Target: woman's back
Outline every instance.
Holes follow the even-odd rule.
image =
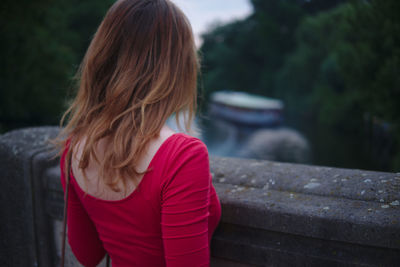
[[[86,266],[94,266],[99,263],[107,252],[111,257],[113,266],[170,266],[209,265],[210,256],[209,245],[210,239],[220,218],[220,203],[211,182],[208,151],[202,140],[182,133],[163,133],[167,119],[174,115],[179,126],[179,119],[182,114],[186,132],[193,133],[190,129],[197,109],[197,75],[200,70],[199,60],[190,23],[181,10],[171,0],[118,0],[111,6],[94,35],[76,76],[78,80],[78,92],[63,117],[68,122],[60,133],[58,142],[61,154],[61,180],[66,191],[66,177],[70,177],[67,214],[68,238],[71,248],[78,260]]]
[[[69,241],[75,255],[85,266],[95,266],[104,256],[105,250],[110,254],[113,266],[188,266],[194,262],[202,266],[209,266],[209,245],[211,237],[220,219],[221,213],[219,201],[211,182],[211,174],[209,168],[209,160],[207,148],[201,140],[183,133],[170,133],[159,139],[162,143],[153,142],[153,147],[158,147],[148,164],[143,160],[144,168],[148,166],[150,171],[142,176],[138,186],[122,199],[117,195],[103,194],[106,198],[100,198],[101,193],[92,195],[90,189],[86,195],[84,180],[78,175],[75,179],[72,166],[69,208],[68,226],[69,230]],[[67,148],[65,149],[61,162],[62,173]],[[65,178],[62,174],[61,178],[65,189]]]
[[[85,177],[82,170],[79,167],[79,162],[81,158],[86,139],[87,138],[83,138],[78,143],[75,150],[73,153],[71,161],[71,167],[74,174],[74,179],[83,190],[87,193],[98,198],[106,200],[119,200],[124,198],[132,193],[140,182],[143,176],[143,175],[137,178],[135,183],[130,179],[125,179],[125,185],[120,179],[117,184],[118,191],[115,191],[107,185],[106,185],[102,179],[99,179],[100,175],[100,169],[101,167],[99,163],[104,160],[105,151],[107,150],[107,139],[105,138],[98,142],[95,152],[99,162],[94,160],[90,161],[85,171]],[[153,157],[154,157],[158,150],[167,139],[175,133],[171,128],[164,126],[161,130],[159,136],[149,142],[148,147],[141,159],[139,159],[136,169],[140,172],[147,170]]]

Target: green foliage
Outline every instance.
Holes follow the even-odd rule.
[[[397,155],[392,162],[393,169],[400,170],[400,110],[399,106],[400,92],[400,2],[395,0],[380,1],[376,0],[372,0],[368,2],[353,2],[354,14],[348,17],[348,21],[350,21],[352,31],[348,36],[348,49],[341,54],[340,59],[342,75],[347,88],[357,92],[361,103],[363,112],[373,115],[385,121],[391,125],[392,132],[397,140]]]
[[[49,8],[50,1],[32,1],[14,2],[2,2],[1,27],[0,57],[2,66],[0,77],[0,119],[2,124],[17,125],[31,122],[42,123],[51,119],[51,113],[55,113],[59,110],[57,106],[62,106],[62,86],[66,86],[67,80],[64,74],[69,71],[69,65],[74,61],[73,54],[68,47],[62,45],[59,33],[57,36],[57,30],[62,30],[62,17],[57,9]]]
[[[110,0],[97,1],[93,0],[87,1],[67,0],[53,1],[47,0],[27,1],[14,1],[6,0],[1,2],[0,33],[2,39],[0,43],[0,59],[2,65],[0,75],[0,131],[8,130],[13,128],[32,125],[57,124],[61,113],[65,108],[64,104],[67,90],[72,84],[72,77],[97,26],[106,10],[114,2]]]
[[[350,18],[354,30],[349,37],[352,45],[347,53],[343,53],[341,59],[342,67],[341,65],[342,72],[346,85],[353,87],[360,92],[363,92],[363,109],[371,113],[383,118],[389,122],[400,125],[400,109],[396,100],[400,100],[400,19],[399,15],[400,9],[400,1],[379,1],[375,0],[367,4],[354,4],[356,12],[354,16]]]
[[[281,67],[284,58],[282,55],[293,48],[294,44],[293,33],[297,24],[303,13],[299,6],[288,1],[265,1],[259,2],[259,6],[254,14],[248,18],[242,21],[237,21],[230,24],[216,27],[203,36],[203,45],[201,49],[203,56],[204,85],[206,92],[223,89],[238,90],[262,94],[274,94],[274,79],[276,71]]]
[[[272,1],[252,0],[256,11],[249,18],[215,28],[205,35],[202,50],[205,59],[204,82],[206,89],[211,91],[225,89],[242,90],[283,99],[286,105],[286,115],[289,122],[303,130],[309,128],[311,132],[332,132],[334,137],[342,143],[332,142],[331,150],[344,144],[350,145],[354,144],[353,150],[361,150],[358,155],[352,154],[364,162],[357,167],[370,167],[363,157],[361,137],[364,132],[365,115],[373,116],[389,124],[398,142],[397,157],[392,165],[391,170],[400,168],[400,109],[398,103],[400,96],[400,3],[396,0],[381,1],[377,0],[363,1],[355,0],[331,7],[341,1]],[[337,153],[338,162],[352,153],[352,152]],[[330,140],[323,140],[315,146],[323,147],[322,142],[328,143]],[[316,161],[323,164],[328,162]]]
[[[400,34],[400,20],[395,14],[395,10],[400,11],[400,3],[395,1],[381,1],[359,2],[354,1],[331,10],[305,19],[297,29],[297,48],[288,56],[287,60],[278,77],[277,83],[289,109],[289,114],[294,115],[298,119],[315,121],[318,125],[351,133],[356,138],[360,136],[363,130],[364,116],[368,113],[385,121],[397,130],[395,138],[399,138],[400,110],[397,103],[400,98],[399,68],[400,64]]]
[[[307,17],[300,25],[296,33],[297,47],[287,58],[284,66],[277,77],[277,85],[280,95],[286,102],[288,109],[289,116],[295,114],[298,119],[312,121],[330,127],[343,127],[347,125],[353,129],[360,129],[360,122],[359,95],[351,88],[346,87],[342,74],[339,58],[351,48],[346,37],[352,32],[348,19],[354,12],[353,6],[345,4],[327,12],[321,13],[315,16]]]

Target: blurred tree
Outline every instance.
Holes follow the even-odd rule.
[[[274,1],[252,0],[255,9],[254,14],[244,20],[215,27],[208,33],[203,36],[204,42],[202,49],[204,60],[204,85],[207,91],[227,89],[240,90],[282,98],[285,102],[288,121],[302,129],[310,128],[310,132],[320,131],[320,142],[315,143],[321,153],[326,149],[332,155],[326,155],[327,159],[336,153],[334,162],[321,160],[316,163],[354,167],[379,167],[365,157],[361,137],[364,133],[364,119],[366,115],[380,119],[386,129],[390,128],[398,140],[397,158],[390,168],[400,169],[400,109],[397,104],[400,97],[400,40],[400,2],[396,0],[379,1],[375,0],[354,0],[338,5],[341,1]],[[344,146],[343,151],[337,153],[335,147]],[[344,150],[352,145],[352,151]],[[331,142],[327,139],[337,139]],[[329,141],[331,146],[325,146]],[[334,133],[329,136],[325,133]]]
[[[348,42],[345,49],[340,50],[339,59],[341,72],[347,91],[352,92],[356,92],[359,96],[361,106],[364,114],[369,114],[382,121],[379,126],[383,131],[391,131],[392,135],[397,139],[397,153],[391,165],[393,170],[400,170],[400,107],[399,107],[400,95],[400,1],[394,0],[378,1],[380,0],[372,0],[368,1],[351,1],[354,8],[354,13],[347,17],[351,30],[348,35]]]
[[[339,56],[352,47],[347,38],[351,32],[351,26],[347,18],[354,14],[354,9],[350,4],[345,4],[327,12],[307,17],[299,26],[296,33],[296,49],[287,56],[284,66],[280,69],[277,79],[278,96],[284,99],[287,106],[288,117],[296,116],[293,120],[316,122],[325,126],[342,127],[347,124],[352,128],[360,129],[360,123],[359,119],[362,115],[361,109],[357,107],[360,103],[358,94],[349,93],[354,92],[353,88],[346,88],[344,82],[339,63]],[[356,118],[354,122],[350,120]]]
[[[297,46],[293,53],[289,55],[277,78],[277,82],[280,94],[287,104],[288,114],[292,121],[300,121],[306,125],[315,124],[348,135],[347,139],[354,144],[358,143],[361,136],[365,136],[364,117],[368,115],[383,120],[391,126],[393,136],[400,141],[400,109],[397,104],[400,97],[400,19],[397,15],[400,11],[400,2],[394,0],[382,1],[372,0],[370,1],[353,1],[326,12],[306,18],[301,24],[296,32]],[[362,158],[365,163],[361,166],[388,169],[398,169],[400,165],[399,155],[393,164],[380,163],[378,158],[369,159],[369,163],[365,164],[368,159]],[[350,155],[355,156],[351,151]]]
[[[225,25],[217,25],[209,32],[203,35],[203,44],[201,48],[203,59],[204,86],[206,93],[217,90],[229,89],[230,90],[239,90],[268,95],[274,95],[274,76],[276,72],[282,64],[285,54],[293,48],[294,44],[293,33],[303,13],[298,4],[287,1],[260,1],[254,0],[253,2],[255,13],[246,19]]]
[[[0,76],[0,126],[6,129],[31,124],[56,123],[55,118],[61,109],[64,98],[65,88],[68,82],[68,77],[71,73],[70,65],[75,61],[74,54],[69,47],[64,44],[64,40],[69,38],[65,25],[65,15],[60,8],[55,8],[51,1],[46,0],[34,1],[1,1],[1,26],[0,59],[2,65]]]
[[[326,1],[322,0],[307,1],[303,0],[292,1],[278,0],[251,0],[255,12],[247,18],[224,25],[217,24],[202,36],[203,42],[201,49],[203,60],[203,84],[207,97],[211,91],[228,89],[233,90],[238,90],[270,96],[277,96],[277,90],[275,83],[276,74],[282,66],[286,55],[295,48],[295,32],[300,22],[308,14],[330,8],[343,0]]]
[[[61,113],[64,109],[65,98],[67,90],[72,84],[71,79],[98,24],[108,8],[114,1],[110,0],[96,1],[61,0],[57,1],[43,0],[31,1],[27,0],[17,1],[3,0],[0,4],[0,33],[1,37],[0,48],[1,71],[0,76],[0,132],[18,127],[34,125],[57,124]]]
[[[363,125],[360,93],[352,88],[347,88],[343,77],[339,59],[344,50],[348,50],[351,46],[348,39],[351,32],[351,26],[347,18],[353,16],[355,9],[349,4],[344,4],[328,11],[306,17],[299,26],[296,32],[296,48],[287,57],[276,78],[276,84],[279,97],[283,99],[286,105],[286,118],[289,123],[302,131],[312,141],[315,155],[314,164],[358,168],[367,167],[369,162],[362,152],[363,146],[361,136],[363,129]]]
[[[116,1],[114,0],[87,0],[83,1],[79,0],[63,0],[69,2],[68,15],[68,30],[75,34],[75,39],[70,41],[72,48],[77,54],[78,59],[82,59],[96,30],[104,16],[109,7]]]

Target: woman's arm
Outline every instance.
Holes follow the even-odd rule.
[[[68,200],[67,221],[67,226],[68,242],[70,245],[71,249],[78,260],[81,264],[88,267],[97,266],[104,257],[106,253],[104,249],[95,227],[92,221],[89,217],[71,183],[70,183]],[[60,162],[61,172],[61,182],[65,194],[66,186],[66,181],[64,173],[64,165],[67,148],[64,152]]]
[[[170,171],[162,187],[161,222],[166,265],[171,266],[209,266],[210,262],[210,257],[208,231],[210,181],[209,158],[207,148],[199,139],[191,139],[184,144],[184,148],[180,150],[176,158],[176,162],[171,163]]]

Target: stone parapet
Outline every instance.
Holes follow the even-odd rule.
[[[400,261],[400,174],[314,166],[235,158],[224,158],[210,156],[213,183],[222,204],[222,217],[211,244],[212,266],[397,266]],[[58,158],[54,158],[47,141],[58,133],[58,127],[40,127],[13,131],[0,136],[0,185],[1,213],[0,266],[57,266],[59,260],[63,195],[59,177]],[[68,266],[79,266],[69,250],[68,255]]]
[[[233,158],[223,158],[211,157],[211,164],[215,187],[222,201],[223,221],[214,236],[214,253],[241,262],[244,255],[248,263],[263,266],[319,266],[323,265],[334,266],[396,266],[400,261],[400,174],[302,165]]]

